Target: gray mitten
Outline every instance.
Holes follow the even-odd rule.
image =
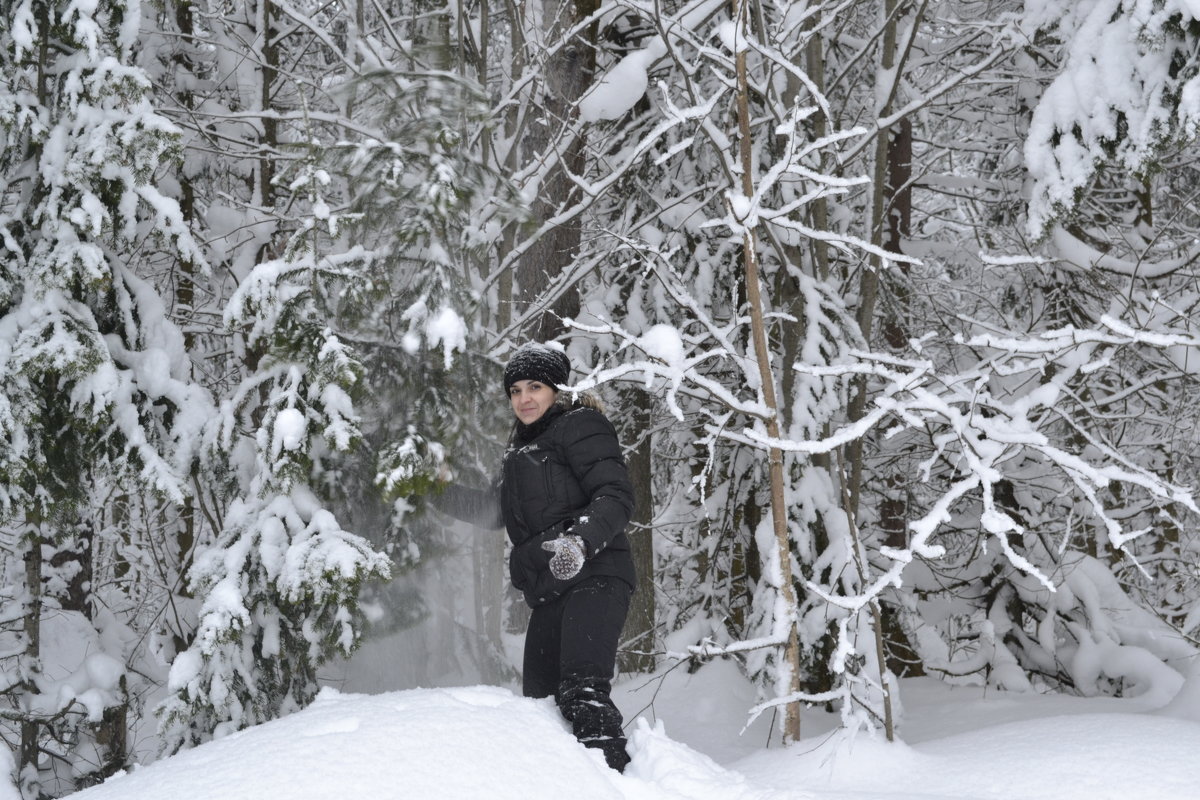
[[[586,558],[585,543],[579,535],[564,535],[542,544],[543,549],[553,554],[549,561],[549,566],[552,576],[558,580],[567,580],[576,576],[580,572]]]

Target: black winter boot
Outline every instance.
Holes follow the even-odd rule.
[[[574,735],[584,746],[601,750],[609,767],[623,773],[630,760],[626,750],[627,741],[623,733],[621,714],[609,696],[610,684],[609,680],[590,678],[568,678],[562,682],[557,700],[562,716],[572,723]]]
[[[619,773],[624,773],[626,767],[631,760],[626,750],[627,739],[622,738],[612,738],[592,743],[585,742],[585,746],[598,747],[603,753],[608,766]]]

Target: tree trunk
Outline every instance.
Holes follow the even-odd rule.
[[[586,137],[574,128],[576,103],[593,82],[598,25],[594,22],[554,52],[544,65],[544,100],[524,139],[524,156],[527,164],[544,157],[553,159],[542,177],[532,209],[532,219],[535,226],[540,226],[580,199],[581,191],[567,174],[583,175],[586,167]],[[520,315],[540,307],[542,313],[531,319],[523,330],[530,338],[541,341],[555,338],[565,331],[559,318],[578,316],[580,298],[576,289],[569,289],[552,301],[544,297],[547,289],[571,264],[577,255],[581,236],[581,222],[576,218],[555,226],[541,235],[519,258],[516,270],[516,309]],[[549,25],[546,34],[547,41],[557,43],[566,32],[597,10],[598,0],[575,0],[563,3],[545,0],[543,14]],[[556,149],[562,153],[557,157],[551,155]]]
[[[105,709],[101,720],[96,726],[95,737],[103,761],[98,768],[91,776],[97,783],[102,782],[127,767],[128,749],[128,698],[126,678],[123,674],[119,682],[119,691],[123,702]]]
[[[504,534],[497,532],[475,531],[472,548],[474,580],[476,589],[475,608],[477,631],[484,645],[491,652],[485,653],[482,663],[486,679],[497,681],[502,679],[492,657],[503,655],[504,581]],[[479,37],[475,76],[481,86],[488,86],[491,16],[490,5],[485,2],[480,4]],[[508,327],[511,316],[511,270],[499,282],[499,299],[494,316],[486,321],[500,331]],[[491,139],[485,135],[480,139],[481,163],[490,164],[493,156]],[[485,254],[475,262],[480,280],[488,278],[489,255]],[[511,246],[512,227],[505,229],[498,252],[494,254],[501,261],[506,248]],[[461,30],[465,18],[460,0],[459,11],[460,38],[466,33]],[[460,67],[466,75],[468,65],[464,60]],[[515,124],[511,119],[506,121],[506,128]]]
[[[785,656],[788,679],[787,694],[794,695],[800,691],[799,639],[796,627],[797,601],[791,570],[791,550],[785,504],[782,450],[771,446],[768,450],[768,462],[773,530],[778,549],[780,591],[783,601],[782,614],[788,617]],[[743,260],[747,298],[750,312],[752,337],[761,385],[762,399],[769,415],[765,422],[768,437],[775,440],[780,439],[779,410],[765,326],[765,304],[762,297],[755,234],[750,228],[743,228]],[[746,51],[740,48],[735,55],[737,113],[739,132],[739,156],[742,169],[742,194],[748,199],[754,195],[753,164]],[[799,701],[794,700],[786,704],[784,731],[785,742],[798,741],[800,737]],[[746,30],[746,8],[742,0],[733,0],[733,17],[743,36]]]
[[[185,350],[190,354],[195,350],[194,312],[196,277],[196,264],[190,259],[181,258],[178,262],[178,270],[175,281],[174,316],[183,332]],[[174,55],[172,60],[181,74],[192,76],[195,72],[189,49],[195,46],[194,34],[193,3],[188,0],[177,0],[174,6],[174,20],[180,35],[181,45]],[[196,512],[194,498],[188,494],[180,513],[180,523],[176,535],[176,550],[180,568],[186,563],[195,541]],[[190,224],[196,220],[196,198],[194,182],[184,169],[178,175],[180,190],[179,201],[181,216]],[[194,93],[188,89],[177,90],[175,95],[180,106],[190,113],[195,110]],[[187,597],[186,582],[181,581],[180,591]]]
[[[622,392],[623,417],[631,423],[621,430],[625,440],[634,444],[628,458],[629,471],[634,490],[635,508],[629,531],[638,585],[631,602],[629,614],[621,637],[624,647],[619,659],[619,668],[622,672],[651,673],[656,667],[655,653],[657,649],[655,575],[653,536],[654,502],[652,482],[653,466],[652,452],[650,398],[638,388]]]
[[[510,81],[515,84],[519,81],[526,67],[526,43],[523,35],[525,22],[522,8],[515,7],[511,1],[505,4],[509,11],[509,29],[511,33],[512,59]],[[514,283],[514,268],[506,265],[498,278],[497,291],[497,318],[496,329],[502,331],[507,330],[513,321]],[[504,137],[510,142],[519,141],[522,136],[524,120],[528,109],[521,104],[513,103],[507,108],[504,118]],[[497,254],[497,263],[505,263],[507,256],[515,248],[519,224],[511,222],[505,226]],[[504,165],[497,164],[508,174],[515,173],[519,165],[520,146],[508,146]]]
[[[899,6],[903,0],[885,0],[883,10],[885,25],[880,45],[881,49],[879,81],[891,80],[891,85],[877,87],[877,93],[885,96],[876,112],[877,118],[884,119],[891,111],[897,84],[897,50]],[[872,244],[881,246],[885,227],[884,215],[888,182],[891,140],[887,130],[880,130],[876,135],[874,155],[870,226],[870,239]],[[863,338],[869,345],[872,337],[877,300],[883,263],[877,255],[870,255],[862,273],[856,319]],[[850,506],[846,511],[857,516],[864,470],[862,440],[856,440],[846,445],[845,454],[850,472],[849,479]],[[865,412],[868,392],[866,377],[860,377],[853,380],[847,415],[851,422],[861,419]]]
[[[902,244],[911,235],[912,191],[912,155],[913,135],[911,119],[905,117],[889,135],[887,182],[885,187],[887,232],[883,245],[889,252],[902,253]],[[908,547],[908,481],[901,451],[905,445],[904,436],[882,443],[885,448],[889,447],[896,457],[884,459],[886,473],[881,481],[883,493],[877,514],[884,545],[897,549]],[[880,625],[886,645],[886,666],[893,674],[899,676],[918,676],[924,674],[920,659],[904,631],[893,605],[880,604]],[[909,293],[904,277],[908,275],[908,264],[899,263],[893,268],[897,274],[888,284],[889,313],[885,314],[880,327],[883,341],[890,350],[897,353],[907,348],[908,337]]]
[[[90,601],[90,592],[94,582],[93,535],[90,522],[83,519],[76,519],[69,526],[65,524],[49,559],[49,565],[56,570],[73,561],[78,567],[69,571],[64,591],[57,598],[63,610],[74,611],[82,614],[90,620],[92,616],[92,605]]]
[[[804,70],[819,92],[825,93],[825,59],[822,35],[811,35],[806,45]],[[812,239],[809,243],[813,265],[812,272],[818,280],[824,281],[829,278],[829,245],[821,239]],[[827,196],[820,196],[811,205],[813,230],[824,231],[829,229],[829,204]],[[812,118],[812,139],[821,140],[827,133],[828,121],[823,114],[815,114]],[[801,89],[801,83],[792,76],[789,90],[794,94]],[[816,26],[818,16],[814,15],[806,22],[806,26]]]
[[[274,108],[274,86],[279,66],[278,61],[279,57],[277,15],[274,0],[260,0],[257,34],[261,39],[260,62],[259,111],[264,112],[261,117],[262,135],[260,142],[260,154],[258,168],[259,200],[263,209],[273,206],[274,195],[275,159],[279,151],[279,124],[274,115],[266,112]],[[260,252],[260,261],[267,254]]]
[[[40,511],[34,510],[27,513],[25,538],[26,548],[23,556],[25,571],[25,589],[28,599],[25,610],[23,625],[25,645],[21,668],[23,675],[23,693],[27,698],[38,693],[35,677],[40,670],[40,622],[42,606],[42,515]],[[22,720],[17,772],[20,777],[23,797],[37,796],[39,792],[37,776],[40,753],[39,740],[42,724],[31,715]]]

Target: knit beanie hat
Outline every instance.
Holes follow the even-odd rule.
[[[570,370],[570,361],[563,351],[540,343],[529,343],[520,347],[514,354],[506,366],[503,376],[504,390],[507,395],[513,384],[521,380],[537,381],[549,386],[557,391],[560,386],[568,382]]]

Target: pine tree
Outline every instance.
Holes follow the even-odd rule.
[[[66,552],[100,487],[122,485],[178,503],[185,499],[202,429],[214,410],[209,396],[189,381],[189,365],[180,332],[169,320],[157,291],[135,269],[139,249],[155,239],[178,256],[204,264],[175,204],[156,189],[156,169],[176,155],[177,133],[148,103],[149,80],[132,62],[139,24],[138,8],[117,0],[88,5],[31,0],[5,5],[0,34],[0,297],[0,517],[12,543],[5,554],[8,580],[23,579],[23,592],[6,586],[8,602],[22,607],[21,649],[5,668],[7,692],[21,711],[11,718],[20,720],[19,780],[26,796],[37,794],[42,751],[51,735],[59,741],[86,716],[78,705],[62,702],[40,669],[42,607],[63,602],[54,592],[57,559],[47,560],[47,553]],[[89,568],[92,548],[105,545],[88,535],[75,547],[76,570]],[[110,752],[96,769],[104,775],[124,765],[125,752]],[[89,597],[78,597],[75,605],[100,613]],[[123,665],[130,653],[113,651],[106,656]],[[116,708],[127,702],[117,691],[106,701]]]

